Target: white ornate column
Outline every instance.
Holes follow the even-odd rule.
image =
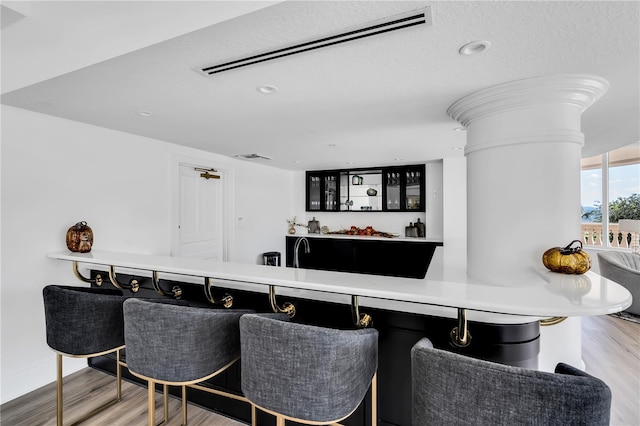
[[[556,75],[519,80],[491,87],[474,93],[455,102],[448,110],[449,115],[461,123],[467,130],[467,144],[465,150],[467,161],[467,272],[469,277],[507,286],[520,286],[523,278],[533,273],[533,267],[540,267],[542,253],[548,248],[567,244],[580,236],[580,160],[584,137],[580,130],[581,114],[607,91],[608,81],[598,77],[585,75]],[[546,328],[561,334],[560,339],[580,337],[580,320]],[[582,363],[578,341],[577,352],[563,354],[564,363]],[[547,369],[546,361],[540,359],[541,369]]]

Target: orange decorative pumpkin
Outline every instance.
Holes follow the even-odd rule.
[[[93,234],[92,230],[85,221],[77,223],[68,229],[66,236],[66,243],[69,250],[75,252],[85,253],[90,251],[93,243]]]
[[[542,259],[544,266],[554,272],[558,272],[568,274],[582,274],[588,271],[591,267],[591,261],[590,257],[586,252],[582,251],[582,243],[578,240],[573,240],[570,244],[563,248],[559,247],[552,248],[544,252]]]

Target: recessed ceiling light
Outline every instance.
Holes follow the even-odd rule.
[[[466,131],[466,128],[464,127],[457,127],[452,130],[454,131],[458,131],[456,132],[462,131]]]
[[[459,54],[464,55],[472,55],[483,52],[491,46],[491,42],[483,40],[478,41],[474,41],[466,44],[462,46],[459,50]]]
[[[404,159],[402,158],[394,158],[394,161],[404,161]]]
[[[154,114],[152,112],[148,111],[140,111],[137,113],[141,116],[146,117],[150,117]]]
[[[451,149],[455,151],[460,151],[464,149],[464,147],[452,147]]]
[[[259,86],[255,89],[259,92],[265,94],[270,94],[274,93],[278,90],[276,86],[270,85],[262,85],[264,86]]]
[[[330,147],[334,147],[338,146],[334,143],[331,143],[327,145]]]

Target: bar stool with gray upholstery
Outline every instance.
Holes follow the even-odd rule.
[[[626,288],[632,294],[632,303],[625,311],[636,315],[640,315],[640,256],[630,252],[612,251],[603,251],[597,253],[600,271],[601,276],[614,281]]]
[[[240,321],[241,345],[241,383],[244,396],[258,409],[276,416],[278,426],[283,426],[286,419],[308,424],[330,424],[346,419],[355,411],[364,399],[370,386],[372,399],[371,412],[372,424],[377,424],[376,398],[376,382],[378,333],[375,329],[339,330],[288,322],[286,315],[270,314],[243,315]]]
[[[568,365],[560,363],[555,370],[556,374],[503,365],[433,348],[431,342],[426,338],[419,341],[411,350],[412,373],[413,409],[413,426],[432,425],[520,425],[527,424],[550,425],[609,425],[611,396],[610,388],[600,380]]]
[[[62,356],[88,358],[116,352],[116,398],[89,412],[73,423],[75,424],[85,420],[121,400],[121,369],[120,352],[124,345],[123,303],[125,299],[120,290],[110,289],[74,287],[70,286],[47,285],[43,290],[47,343],[57,354],[57,426],[63,425],[63,399]]]
[[[132,374],[148,382],[148,425],[155,426],[155,384],[182,386],[182,424],[187,425],[186,387],[209,379],[223,372],[237,361],[240,356],[239,318],[244,314],[254,312],[246,310],[227,310],[154,303],[147,300],[129,299],[124,303],[125,335],[128,368]],[[214,392],[225,395],[223,391]]]

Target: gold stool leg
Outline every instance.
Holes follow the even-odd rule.
[[[182,385],[182,425],[185,426],[187,425],[187,390],[186,385]]]
[[[253,404],[251,404],[251,425],[253,426],[257,426],[256,411],[256,406]]]
[[[168,395],[168,385],[164,383],[163,388],[163,397],[164,415],[163,413],[164,420],[162,424],[167,424],[168,422],[169,416]]]
[[[285,426],[285,421],[284,417],[280,416],[276,416],[276,426]]]
[[[116,397],[106,403],[91,410],[72,422],[69,426],[74,426],[82,423],[93,416],[117,403],[121,400],[121,377],[120,354],[120,350],[117,351],[116,374]],[[57,365],[56,392],[56,422],[57,426],[63,426],[63,355],[56,353]]]
[[[62,369],[62,355],[56,353],[57,357],[57,374],[56,397],[57,419],[57,426],[63,426],[63,386]]]
[[[122,383],[121,379],[122,375],[121,370],[121,351],[119,348],[116,352],[116,381],[117,379],[116,401],[120,401],[122,398]]]
[[[372,378],[371,389],[371,418],[372,426],[377,426],[377,371]]]
[[[155,426],[155,383],[149,379],[148,384],[148,426]]]

